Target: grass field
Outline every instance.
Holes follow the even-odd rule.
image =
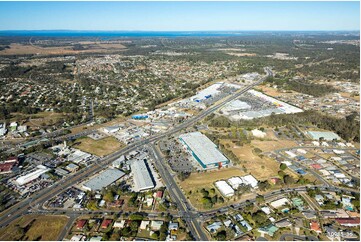
[[[115,138],[113,137],[107,137],[103,139],[99,140],[94,140],[90,138],[86,137],[84,138],[80,138],[76,140],[76,144],[74,147],[86,152],[102,157],[112,153],[121,148],[125,145],[121,143]]]
[[[36,240],[51,241],[57,240],[59,234],[67,222],[68,218],[64,216],[47,216],[43,215],[39,216],[35,215],[25,215],[25,216],[13,222],[5,228],[0,228],[0,240],[3,241],[29,240],[32,241]]]

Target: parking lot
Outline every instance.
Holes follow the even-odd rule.
[[[189,153],[185,152],[181,144],[172,139],[172,140],[165,142],[161,142],[163,143],[161,147],[164,150],[162,150],[166,155],[169,151],[169,158],[167,159],[170,166],[173,171],[178,172],[190,172],[195,170],[193,165],[198,165],[191,162],[194,160]]]

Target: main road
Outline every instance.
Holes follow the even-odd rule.
[[[206,117],[225,105],[227,103],[237,98],[249,90],[263,82],[267,77],[273,75],[272,70],[265,68],[267,75],[262,77],[257,81],[239,90],[229,97],[224,99],[217,104],[212,106],[207,109],[202,111],[197,115],[176,126],[172,129],[160,134],[155,135],[143,140],[135,142],[120,150],[112,154],[105,157],[98,162],[91,165],[74,174],[63,179],[51,186],[33,194],[27,198],[14,205],[0,214],[0,227],[4,227],[16,219],[28,213],[31,208],[29,203],[36,204],[42,204],[54,196],[64,191],[75,184],[92,175],[99,172],[104,169],[116,159],[120,156],[128,153],[136,149],[141,146],[157,141],[162,138],[169,136],[189,127]],[[196,239],[200,240],[205,238],[202,230],[198,223],[194,226],[197,231],[194,235]]]

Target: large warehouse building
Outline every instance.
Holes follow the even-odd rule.
[[[108,169],[92,178],[90,180],[83,184],[83,188],[86,190],[93,191],[99,191],[113,183],[118,180],[125,175],[125,173],[117,169],[109,168]]]
[[[335,139],[336,140],[341,140],[341,139],[336,133],[327,131],[307,131],[306,134],[307,134],[314,140],[320,140],[318,139],[322,138],[327,141],[331,141]]]
[[[131,169],[134,176],[134,190],[138,191],[142,191],[154,188],[155,187],[155,183],[151,173],[150,169],[147,164],[145,159],[140,159],[138,160],[134,160],[131,164]]]
[[[179,135],[179,139],[187,148],[200,165],[205,169],[209,169],[226,165],[229,163],[229,160],[220,152],[215,144],[206,136],[199,132],[190,133]]]

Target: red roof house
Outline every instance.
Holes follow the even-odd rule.
[[[360,219],[359,217],[355,217],[353,218],[336,218],[335,220],[341,225],[350,227],[359,226],[360,224]]]
[[[0,163],[0,174],[3,174],[12,172],[13,167],[18,163],[16,162],[7,162],[3,163]]]
[[[315,169],[320,169],[323,167],[319,164],[311,164],[311,166]]]
[[[278,178],[270,178],[270,182],[275,185],[281,180]]]
[[[156,194],[156,199],[161,199],[163,196],[163,191],[157,191]]]
[[[310,226],[311,230],[312,230],[318,233],[322,232],[320,227],[319,223],[318,223],[314,221],[313,220],[310,224]]]
[[[103,221],[101,225],[101,228],[104,229],[108,228],[108,227],[112,222],[112,220],[110,219],[107,219],[103,220]]]
[[[77,222],[77,227],[76,225],[77,229],[83,229],[85,225],[87,222],[87,221],[88,220],[82,219]]]

